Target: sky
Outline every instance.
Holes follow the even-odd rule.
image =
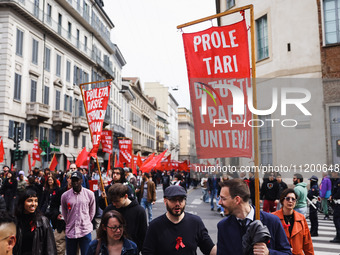
[[[122,73],[122,77],[139,77],[143,86],[145,82],[159,82],[169,88],[170,93],[174,96],[180,106],[186,107],[190,110],[190,100],[187,73],[182,38],[182,32],[186,33],[198,31],[211,27],[213,23],[216,26],[216,21],[209,21],[192,26],[184,28],[180,31],[176,27],[182,24],[212,15],[216,14],[215,0],[173,0],[169,1],[157,0],[106,0],[104,3],[104,9],[115,26],[111,32],[111,42],[117,44],[127,63],[123,68]],[[178,90],[171,90],[178,87]]]

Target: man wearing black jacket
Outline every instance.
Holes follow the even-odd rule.
[[[144,208],[138,204],[137,200],[135,199],[131,201],[128,197],[128,186],[121,183],[115,183],[109,188],[108,193],[108,197],[111,202],[105,209],[103,212],[103,216],[107,212],[111,210],[115,210],[122,214],[125,220],[126,224],[126,230],[129,239],[136,243],[139,251],[141,251],[145,237],[147,228],[147,223],[146,214]]]
[[[279,186],[277,182],[274,178],[274,174],[270,172],[268,179],[266,178],[263,183],[261,187],[260,195],[260,199],[263,200],[264,198],[263,207],[263,211],[268,212],[272,212],[276,211],[276,206],[279,202]]]

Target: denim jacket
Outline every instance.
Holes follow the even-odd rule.
[[[137,246],[133,241],[124,238],[123,241],[123,246],[122,250],[121,255],[138,255],[138,251]],[[92,240],[87,251],[86,255],[96,255],[96,251],[98,243],[98,239]],[[106,242],[102,242],[101,245],[101,247],[98,255],[109,255]]]

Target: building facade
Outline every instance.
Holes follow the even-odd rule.
[[[25,0],[10,0],[0,2],[0,15],[2,20],[1,37],[1,51],[0,68],[2,72],[0,86],[2,93],[0,93],[0,134],[4,140],[5,154],[4,164],[15,164],[18,169],[28,170],[27,154],[32,152],[33,140],[37,138],[46,154],[43,158],[42,165],[37,166],[47,167],[52,156],[55,152],[59,162],[57,169],[65,169],[67,159],[72,162],[83,147],[92,148],[79,84],[87,82],[109,79],[113,79],[107,114],[104,121],[104,126],[111,129],[114,123],[119,123],[119,114],[113,116],[112,112],[119,112],[121,96],[117,93],[121,90],[121,68],[125,65],[125,61],[117,46],[110,41],[110,32],[114,25],[104,11],[102,1],[86,0],[82,1],[62,0],[53,1]],[[20,150],[24,150],[24,157],[20,160],[13,162],[14,139],[19,131],[21,135]],[[84,90],[107,84],[102,84],[84,86]]]
[[[144,94],[141,83],[139,78],[133,77],[124,77],[123,80],[125,82],[129,82],[130,86],[135,98],[131,102],[131,118],[130,116],[133,144],[133,152],[136,156],[138,152],[142,156],[147,156],[152,153],[156,152],[156,114],[157,106],[155,98],[150,98]]]
[[[178,120],[179,142],[180,147],[179,154],[179,161],[182,161],[187,160],[191,162],[189,163],[199,163],[197,162],[196,151],[195,143],[194,126],[193,121],[192,114],[187,108],[183,107],[179,107],[178,110]]]
[[[158,82],[145,82],[145,93],[153,97],[157,98],[157,104],[160,110],[166,113],[167,117],[167,122],[168,124],[166,128],[168,133],[166,138],[169,142],[169,153],[171,153],[171,158],[177,160],[179,155],[179,150],[178,123],[178,114],[177,112],[178,104],[174,97],[169,93],[168,88],[164,86]]]

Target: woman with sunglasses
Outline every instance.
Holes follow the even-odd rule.
[[[44,216],[40,214],[38,207],[38,196],[35,190],[29,189],[24,191],[22,195],[19,198],[16,210],[17,226],[17,233],[16,237],[17,241],[14,250],[14,254],[21,255],[57,255],[56,245],[54,237],[53,232],[48,219]]]
[[[314,254],[314,251],[311,237],[307,222],[303,214],[293,211],[296,204],[297,196],[293,189],[285,189],[281,194],[280,201],[282,205],[282,209],[272,213],[279,217],[284,229],[289,242],[292,248],[292,253],[295,255],[304,255],[302,254],[310,255]]]
[[[89,246],[87,253],[87,255],[137,255],[138,253],[137,245],[126,237],[125,225],[125,221],[123,217],[119,212],[113,210],[107,212],[102,218],[99,228],[97,230],[97,239],[92,241]]]

